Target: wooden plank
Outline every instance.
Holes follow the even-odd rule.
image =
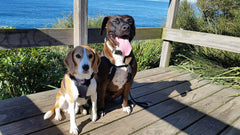
[[[0,49],[18,48],[29,47],[51,46],[64,45],[72,45],[74,44],[73,35],[73,28],[41,28],[39,29],[0,29]],[[137,34],[135,40],[139,40],[154,39],[161,38],[155,33],[161,33],[162,29],[163,28],[137,28],[136,30]],[[100,28],[89,28],[87,34],[88,32],[88,43],[102,43],[104,42],[105,34],[101,35],[100,34]],[[106,32],[104,29],[104,33]]]
[[[87,45],[88,41],[87,42],[88,38],[88,0],[74,0],[74,8],[73,6],[74,12],[74,23],[73,21],[74,25],[74,47],[81,45]]]
[[[240,133],[240,119],[238,119],[232,124],[230,125],[232,126],[230,126],[219,135],[239,135]]]
[[[146,77],[150,77],[150,76],[159,74],[175,70],[177,69],[165,68],[153,68],[151,69],[145,70],[137,72],[136,77],[135,75],[134,79],[138,79]]]
[[[48,29],[42,28],[44,29],[5,29],[7,30],[0,29],[0,47],[1,49],[5,48],[13,48],[32,47],[49,46],[54,45],[65,45],[72,44],[73,39],[68,38],[71,37],[73,37],[72,29]]]
[[[173,28],[175,26],[178,10],[179,5],[180,1],[181,0],[170,0],[170,2],[168,12],[166,24],[166,26],[164,27],[169,28]],[[158,66],[163,67],[167,67],[169,66],[169,62],[171,53],[171,49],[172,47],[171,42],[167,41],[163,41],[161,55],[160,61],[160,65]]]
[[[209,114],[205,117],[185,130],[183,131],[190,134],[192,133],[203,134],[209,133],[212,134],[216,134],[220,132],[224,128],[228,126],[228,124],[230,124],[240,116],[238,112],[240,111],[240,105],[239,101],[240,97],[237,97],[235,98],[229,102],[228,102],[213,112]],[[180,133],[183,134],[185,133]]]
[[[163,68],[166,67],[170,66],[169,65],[169,64],[171,53],[172,47],[171,42],[165,41],[163,41],[161,55],[160,62],[160,66],[158,66]]]
[[[174,70],[176,71],[166,72],[161,74],[153,75],[152,76],[139,79],[134,80],[134,82],[132,86],[132,88],[135,87],[143,86],[144,85],[153,83],[161,81],[167,79],[175,77],[181,75],[186,74],[186,72],[180,71]]]
[[[205,116],[209,113],[210,113],[227,102],[230,98],[226,98],[226,95],[232,94],[233,93],[232,89],[228,88],[229,89],[224,89],[204,99],[202,98],[205,96],[201,97],[195,96],[197,94],[201,96],[201,94],[199,94],[199,91],[203,92],[206,91],[208,92],[206,88],[202,87],[202,89],[201,87],[197,93],[196,89],[193,93],[187,93],[189,94],[185,97],[189,100],[194,99],[194,103],[190,103],[193,101],[188,101],[184,98],[178,99],[179,97],[173,98],[180,100],[178,101],[186,105],[191,105],[189,107],[171,115],[168,117],[156,122],[153,124],[135,133],[138,134],[145,134],[150,132],[166,134],[175,134],[179,132],[181,130],[190,125],[202,117]],[[189,134],[191,133],[185,132],[182,133],[186,134],[184,133]],[[219,88],[214,90],[217,90],[222,87],[217,87]],[[199,98],[204,100],[200,100],[199,102]],[[162,127],[160,128],[154,128],[156,127]],[[211,87],[208,89],[212,89]],[[167,129],[169,130],[164,130]]]
[[[135,131],[140,129],[154,122],[163,118],[168,115],[180,109],[186,105],[180,103],[175,100],[167,100],[164,102],[160,102],[162,103],[153,106],[147,109],[136,113],[124,118],[115,121],[108,125],[104,125],[104,126],[92,131],[86,134],[96,134],[100,133],[107,134],[111,133],[116,134],[128,134]],[[158,102],[165,98],[163,97],[169,98],[167,94],[163,95],[158,94],[154,93],[155,97],[154,100],[152,97],[150,98],[147,96],[146,95],[145,99],[151,99],[151,101]],[[185,89],[185,86],[181,85],[182,86],[179,85],[178,89]],[[169,105],[169,103],[171,104],[173,105]]]
[[[207,33],[190,31],[184,30],[180,30],[174,29],[164,28],[162,38],[167,41],[171,41],[183,43],[196,45],[213,48],[229,51],[233,52],[240,53],[240,39],[239,37],[235,37],[220,35]]]
[[[196,78],[196,76],[194,76],[191,74],[185,74],[172,78],[160,81],[156,83],[151,84],[142,86],[140,87],[136,87],[132,88],[131,93],[134,98],[138,98],[138,97],[142,96],[159,91],[160,90],[166,89],[167,88],[172,87],[179,84],[184,83],[187,81],[188,81],[192,80]]]

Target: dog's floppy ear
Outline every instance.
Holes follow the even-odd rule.
[[[105,16],[107,17],[103,17],[105,18],[103,19],[101,28],[100,35],[104,34],[103,33],[103,29],[104,30],[108,21],[110,17],[111,16]]]
[[[69,72],[71,73],[75,72],[74,71],[75,66],[73,58],[74,49],[70,51],[69,51],[65,59],[64,60],[64,61],[67,66]]]
[[[97,52],[93,49],[92,50],[92,51],[94,55],[94,60],[92,66],[93,64],[92,69],[93,67],[93,72],[96,73],[98,72],[98,69],[100,62],[101,61],[99,56]]]

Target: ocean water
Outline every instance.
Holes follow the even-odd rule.
[[[0,0],[0,26],[12,26],[18,28],[39,28],[50,27],[57,19],[62,17],[62,14],[66,14],[73,13],[73,0]],[[88,13],[90,17],[96,17],[99,13],[106,15],[104,16],[110,15],[121,14],[119,15],[127,14],[133,16],[137,27],[161,27],[166,19],[168,7],[168,0],[88,0]]]

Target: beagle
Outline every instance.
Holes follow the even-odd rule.
[[[60,111],[68,112],[70,116],[70,130],[69,132],[73,134],[78,134],[78,128],[76,124],[75,115],[78,111],[79,109],[80,103],[77,102],[78,97],[85,97],[90,96],[92,104],[92,114],[91,118],[93,122],[97,120],[97,83],[94,77],[94,74],[98,72],[98,67],[100,63],[100,58],[95,50],[87,46],[82,46],[74,47],[67,55],[64,61],[67,67],[68,71],[69,72],[65,74],[63,79],[61,83],[61,87],[59,92],[57,93],[55,106],[52,109],[45,113],[44,118],[44,120],[50,118],[55,112],[55,120],[61,120],[62,118]]]

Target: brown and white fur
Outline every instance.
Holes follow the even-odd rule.
[[[62,118],[60,111],[68,112],[70,116],[70,133],[74,134],[78,134],[78,128],[76,124],[75,115],[78,111],[79,109],[80,103],[77,102],[80,92],[78,91],[82,91],[84,87],[80,87],[76,86],[79,84],[82,85],[87,79],[89,83],[85,90],[86,90],[86,96],[90,96],[92,104],[92,114],[91,118],[93,122],[97,120],[97,90],[96,92],[97,84],[95,78],[92,78],[92,74],[98,72],[98,67],[100,63],[100,59],[98,55],[94,50],[87,46],[78,46],[71,50],[67,55],[64,61],[68,69],[68,73],[66,74],[65,75],[61,83],[61,87],[59,92],[57,93],[55,106],[52,109],[45,113],[44,118],[44,119],[48,119],[49,118],[55,113],[55,120],[61,120]]]
[[[99,71],[96,77],[99,83],[97,90],[98,94],[98,108],[100,115],[104,115],[105,103],[106,100],[110,100],[120,96],[122,96],[122,108],[124,112],[130,114],[132,110],[128,103],[128,97],[131,87],[133,83],[134,76],[136,75],[137,69],[137,63],[132,50],[130,42],[134,38],[135,34],[135,27],[134,20],[131,16],[125,15],[117,15],[113,16],[108,16],[104,18],[102,23],[101,34],[102,34],[105,27],[107,28],[106,32],[106,36],[104,44],[104,48],[102,53],[101,62],[99,66]],[[112,71],[115,66],[116,72],[111,75]]]

